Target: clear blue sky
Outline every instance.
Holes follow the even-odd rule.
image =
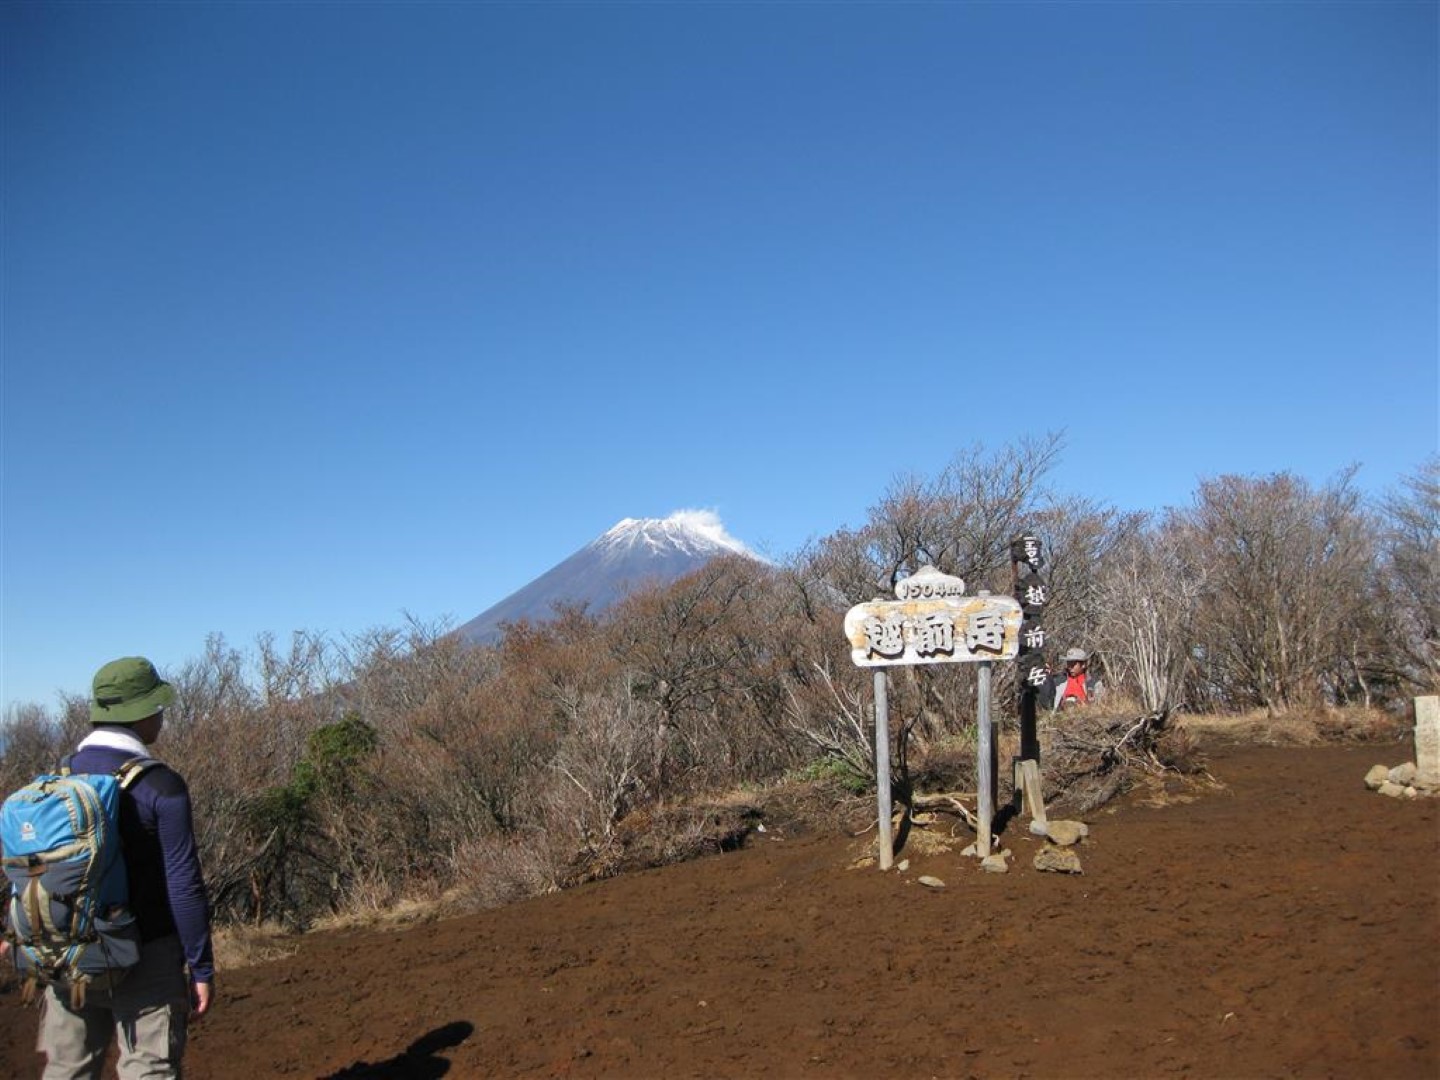
[[[898,473],[933,474],[962,447],[1067,431],[1057,486],[1130,510],[1188,503],[1199,477],[1291,469],[1319,483],[1356,461],[1366,490],[1385,491],[1437,450],[1437,7],[1434,3],[6,4],[0,12],[4,259],[0,287],[0,700],[53,703],[111,657],[142,651],[166,668],[199,654],[210,631],[247,646],[260,631],[350,633],[416,616],[469,619],[623,518],[709,507],[740,540],[778,557],[863,516]]]

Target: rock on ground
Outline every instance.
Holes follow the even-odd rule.
[[[1078,855],[1072,848],[1047,845],[1034,857],[1033,865],[1036,870],[1071,874],[1083,874],[1083,869]]]
[[[1088,836],[1089,832],[1088,826],[1081,822],[1066,820],[1051,820],[1046,825],[1045,834],[1054,844],[1064,847],[1068,847],[1078,843]]]
[[[1418,774],[1414,762],[1408,762],[1389,769],[1388,774],[1388,780],[1403,787],[1412,784]]]

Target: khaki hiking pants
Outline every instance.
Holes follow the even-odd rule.
[[[139,964],[111,991],[98,979],[88,987],[84,1008],[72,1009],[68,987],[51,986],[43,996],[38,1050],[48,1058],[42,1080],[99,1080],[111,1037],[119,1039],[118,1073],[120,1080],[179,1080],[189,1007],[189,989],[181,945],[175,935],[144,944]]]

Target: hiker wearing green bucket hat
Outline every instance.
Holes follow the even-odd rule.
[[[180,1076],[188,1022],[206,1015],[215,1000],[209,905],[195,841],[188,788],[178,772],[153,759],[149,749],[159,737],[176,692],[144,657],[124,657],[103,665],[94,675],[90,713],[92,728],[67,763],[72,773],[115,774],[140,757],[143,771],[121,794],[120,835],[129,888],[129,906],[139,924],[140,963],[115,985],[91,987],[78,1005],[61,987],[52,985],[44,996],[39,1045],[47,1060],[44,1078],[98,1077],[112,1036],[119,1036],[118,1074],[121,1079]]]
[[[127,657],[107,663],[95,675],[92,686],[91,723],[97,725],[111,724],[130,725],[161,712],[174,701],[175,694],[172,686],[160,679],[155,667],[143,657]]]

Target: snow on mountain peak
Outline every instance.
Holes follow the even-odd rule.
[[[680,509],[665,518],[624,518],[601,537],[599,543],[607,547],[633,547],[641,545],[657,550],[668,548],[691,552],[719,549],[745,555],[753,555],[742,542],[727,533],[720,518],[712,509]]]
[[[714,511],[689,509],[676,511],[666,518],[624,519],[536,579],[461,626],[458,633],[472,642],[491,643],[500,639],[506,625],[524,621],[542,623],[554,617],[557,603],[578,605],[597,615],[641,587],[672,582],[723,555],[735,554],[766,562],[729,534]]]

